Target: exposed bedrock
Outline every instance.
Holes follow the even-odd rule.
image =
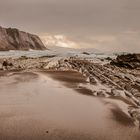
[[[132,118],[139,122],[140,120],[140,71],[137,69],[130,69],[122,67],[118,67],[114,65],[107,64],[103,65],[97,63],[91,62],[87,60],[75,58],[71,58],[69,59],[65,59],[59,60],[57,64],[53,65],[49,65],[51,66],[50,69],[59,70],[74,70],[79,72],[84,76],[85,76],[90,84],[94,86],[93,87],[91,90],[93,91],[93,96],[98,96],[107,97],[111,97],[109,98],[115,97],[124,100],[132,107],[128,108],[128,112]],[[49,68],[48,65],[47,68]]]
[[[123,67],[133,69],[140,69],[140,54],[129,54],[125,55],[121,55],[116,58],[116,59],[111,61],[111,64],[114,65],[121,67]]]
[[[53,70],[58,71],[56,70],[65,71],[70,70],[80,72],[87,80],[87,86],[86,84],[82,85],[79,85],[79,88],[83,86],[91,90],[90,95],[103,97],[114,98],[120,99],[126,102],[130,108],[128,108],[128,112],[132,118],[136,119],[136,120],[140,121],[140,70],[136,69],[130,69],[122,67],[119,67],[115,65],[106,64],[104,65],[97,63],[94,62],[94,60],[87,60],[73,57],[65,59],[67,58],[58,59],[54,58],[50,59],[46,57],[35,58],[21,57],[20,58],[14,59],[10,58],[4,59],[0,59],[0,69],[3,70],[25,70],[25,71],[29,70],[33,71],[33,69]]]

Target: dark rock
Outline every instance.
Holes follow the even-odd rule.
[[[103,62],[106,60],[103,59],[99,59]]]
[[[97,94],[97,96],[101,97],[105,97],[106,96],[105,92],[102,91],[98,91]]]
[[[83,54],[87,55],[91,55],[87,52],[83,52]]]
[[[107,57],[106,60],[111,61],[113,59],[111,57]]]
[[[94,77],[93,76],[89,76],[90,83],[94,84],[98,84],[97,83]]]
[[[8,61],[4,60],[2,65],[5,67],[7,67],[9,65]]]
[[[1,66],[1,69],[4,70],[8,70],[12,68],[14,66],[13,63],[7,60],[4,60]]]
[[[132,69],[135,69],[140,68],[140,54],[129,54],[125,55],[121,55],[119,56],[114,60],[112,60],[110,64],[115,65],[121,67]]]

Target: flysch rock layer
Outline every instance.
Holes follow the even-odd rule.
[[[99,63],[97,63],[93,60],[89,60],[83,59],[76,57],[66,58],[62,58],[56,59],[56,57],[52,58],[43,57],[37,58],[33,58],[21,57],[16,59],[10,58],[0,59],[0,67],[1,71],[18,70],[32,71],[37,69],[59,71],[76,71],[82,74],[87,80],[87,84],[83,85],[79,85],[79,89],[81,86],[91,90],[90,95],[91,96],[96,96],[108,98],[116,98],[121,100],[127,103],[128,104],[128,108],[127,112],[136,122],[136,124],[140,122],[140,73],[139,69],[131,69],[124,67],[119,67],[115,65],[107,64],[102,65]]]

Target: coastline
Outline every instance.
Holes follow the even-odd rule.
[[[58,81],[61,83],[60,87],[71,89],[75,92],[80,94],[83,96],[87,96],[99,99],[102,103],[107,104],[114,103],[110,106],[117,103],[117,107],[119,105],[116,109],[112,109],[112,111],[115,115],[114,118],[121,122],[125,125],[134,125],[138,129],[140,125],[140,101],[139,84],[140,74],[139,70],[134,69],[130,69],[122,67],[118,67],[109,63],[102,64],[102,62],[98,63],[99,62],[93,60],[83,59],[76,57],[61,58],[55,57],[39,57],[35,58],[27,57],[22,57],[18,58],[0,58],[1,67],[0,76],[0,80],[4,78],[8,83],[11,76],[17,80],[12,83],[16,84],[24,82],[28,84],[33,81],[38,79],[38,76],[43,78],[38,84],[40,85],[42,81],[46,81],[50,78],[54,81]],[[45,74],[48,78],[44,79]],[[47,85],[42,84],[46,87]],[[3,65],[4,61],[6,63]]]
[[[87,86],[83,85],[85,84],[81,85],[86,87],[84,88],[88,90],[85,91],[88,91],[90,95],[102,97],[112,98],[113,97],[118,97],[130,102],[131,106],[128,108],[128,112],[132,118],[133,118],[139,122],[140,120],[140,108],[139,110],[140,102],[140,86],[139,82],[140,78],[140,74],[139,70],[134,69],[134,70],[118,67],[114,65],[109,64],[109,63],[102,65],[102,63],[97,63],[92,60],[83,59],[76,57],[65,58],[47,57],[39,57],[35,58],[27,57],[22,57],[18,58],[1,58],[0,60],[1,66],[3,62],[7,63],[1,69],[2,73],[7,71],[19,71],[32,72],[40,70],[45,71],[75,71],[85,77],[88,84]]]

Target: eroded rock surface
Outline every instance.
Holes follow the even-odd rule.
[[[121,67],[123,67],[133,69],[140,69],[140,54],[129,54],[125,55],[121,55],[116,58],[116,59],[111,61],[111,64],[114,65]]]
[[[60,71],[76,71],[82,74],[87,80],[88,84],[79,85],[79,89],[81,85],[81,87],[85,87],[87,89],[91,91],[89,96],[96,96],[110,98],[115,98],[120,99],[125,102],[129,105],[128,112],[132,118],[136,120],[136,122],[140,122],[140,73],[139,69],[129,69],[125,67],[119,67],[115,65],[106,64],[102,65],[99,63],[95,63],[94,60],[90,60],[82,59],[75,57],[67,58],[58,58],[60,59],[43,57],[38,58],[34,58],[20,57],[21,58],[14,59],[10,58],[4,59],[0,59],[0,68],[3,70],[29,70],[33,71],[35,69],[51,70]]]
[[[139,122],[140,120],[140,71],[137,69],[129,69],[121,67],[116,67],[118,66],[108,64],[102,65],[97,63],[91,62],[87,60],[75,58],[72,58],[68,59],[63,59],[58,62],[58,63],[51,67],[50,68],[50,69],[59,70],[74,70],[79,72],[83,74],[87,79],[92,86],[90,86],[91,89],[93,93],[93,96],[98,96],[111,98],[114,97],[122,99],[130,105],[130,108],[128,108],[128,112],[132,118]]]

